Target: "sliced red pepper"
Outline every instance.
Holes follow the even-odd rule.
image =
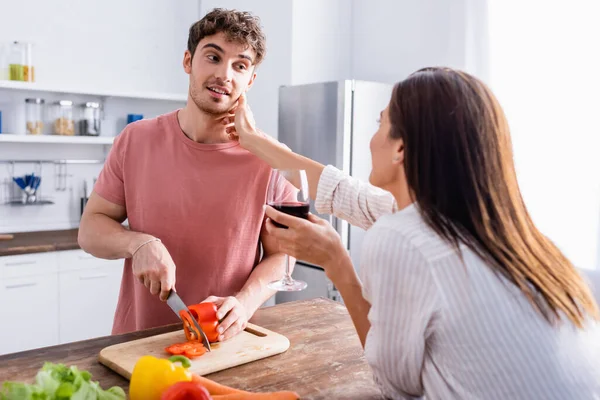
[[[182,343],[177,343],[172,345],[165,348],[165,351],[173,355],[182,355],[184,354],[186,350],[193,348],[195,346],[193,342],[186,342]]]
[[[186,349],[184,355],[189,358],[194,358],[199,357],[203,355],[207,352],[207,349],[203,346],[205,345],[200,344],[200,346],[195,347],[188,349]]]
[[[193,382],[178,382],[170,387],[162,393],[161,400],[212,400],[211,396],[207,389],[197,383]]]
[[[195,358],[201,356],[207,352],[207,350],[204,346],[202,342],[194,341],[190,342],[178,343],[172,345],[165,348],[165,351],[173,355],[183,355],[189,358]]]

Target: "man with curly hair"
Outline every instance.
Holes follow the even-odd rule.
[[[215,9],[191,26],[182,67],[189,76],[188,100],[184,108],[153,118],[129,124],[116,139],[82,216],[79,233],[79,245],[94,256],[109,259],[125,258],[121,288],[113,326],[114,335],[176,322],[178,318],[163,301],[174,288],[188,305],[211,300],[218,305],[220,340],[226,340],[244,329],[249,318],[274,292],[265,285],[283,276],[284,258],[263,228],[267,189],[271,174],[270,167],[229,139],[225,122],[241,96],[250,89],[256,79],[256,69],[265,56],[265,38],[258,18],[249,13],[232,10]],[[294,189],[289,185],[278,188],[280,198],[292,200]],[[121,223],[128,219],[128,230]]]

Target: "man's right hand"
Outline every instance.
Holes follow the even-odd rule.
[[[134,276],[154,295],[160,294],[160,299],[165,302],[171,290],[175,285],[175,275],[176,267],[166,247],[159,241],[155,240],[141,246],[134,254],[132,260],[132,268]]]

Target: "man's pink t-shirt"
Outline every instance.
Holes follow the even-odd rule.
[[[176,266],[176,290],[186,304],[196,304],[211,295],[222,296],[234,295],[241,290],[260,258],[259,237],[264,218],[263,206],[267,200],[267,191],[272,169],[265,163],[239,146],[237,142],[213,144],[199,144],[188,138],[180,128],[177,117],[178,110],[153,119],[143,120],[128,125],[116,139],[94,188],[97,194],[108,201],[125,207],[130,230],[152,235],[160,239],[169,252]],[[113,327],[113,335],[178,322],[178,318],[171,309],[133,276],[131,259],[126,259]],[[280,186],[277,198],[295,201],[292,185]]]

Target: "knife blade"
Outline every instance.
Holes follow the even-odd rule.
[[[188,308],[175,291],[171,290],[168,297],[166,301],[169,306],[182,321],[182,322],[186,323],[186,321],[181,317],[180,312],[183,311],[187,313],[190,317],[190,319],[194,325],[195,330],[200,334],[202,342],[209,352],[211,351],[210,344],[205,334],[200,326],[197,321],[190,312]]]

